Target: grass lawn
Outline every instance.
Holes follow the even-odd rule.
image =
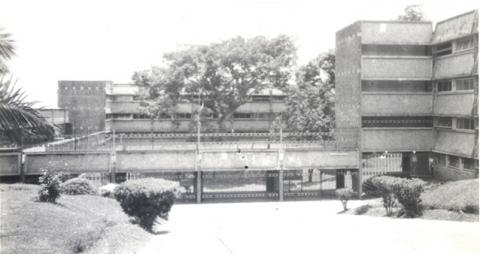
[[[425,207],[424,213],[420,218],[432,220],[445,220],[456,221],[479,222],[479,184],[478,179],[465,180],[454,181],[441,184],[437,183],[428,185],[421,197],[423,206]],[[378,216],[382,217],[386,216],[386,212],[379,197],[371,200],[366,204],[347,212],[350,214],[363,215]],[[394,210],[392,217],[396,217],[401,208],[396,207]]]
[[[62,195],[56,204],[36,202],[38,186],[23,184],[0,184],[0,247],[1,253],[132,253],[150,239],[151,235],[136,225],[130,224],[128,216],[124,214],[117,201],[99,196],[86,195],[74,196]]]

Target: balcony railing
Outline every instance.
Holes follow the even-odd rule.
[[[474,105],[474,95],[473,91],[469,92],[456,93],[450,92],[442,93],[438,94],[435,101],[434,110],[434,115],[454,115],[467,116],[472,114],[472,110]]]
[[[434,79],[440,79],[447,78],[464,76],[469,75],[473,75],[473,73],[478,73],[474,67],[475,62],[475,58],[473,50],[469,50],[460,54],[456,54],[439,57],[435,59],[434,74]]]
[[[362,44],[381,44],[410,45],[427,45],[430,43],[432,34],[432,26],[431,22],[406,22],[392,21],[388,22],[368,21],[364,21],[362,24]]]
[[[390,93],[364,92],[362,95],[362,115],[403,115],[407,114],[412,115],[424,115],[431,114],[432,110],[432,93],[398,93],[388,92]]]
[[[367,152],[369,151],[374,152],[387,151],[392,152],[413,151],[411,150],[420,151],[430,151],[433,146],[433,135],[432,128],[364,128],[362,132],[362,150]]]
[[[429,80],[432,76],[432,57],[414,56],[362,56],[362,79],[381,80]]]

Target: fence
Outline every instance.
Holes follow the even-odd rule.
[[[104,131],[90,134],[84,136],[61,140],[26,149],[25,152],[56,152],[101,151],[125,151],[154,150],[175,149],[179,150],[186,149],[194,149],[198,146],[215,149],[276,149],[282,147],[321,147],[326,150],[334,150],[357,149],[358,130],[354,129],[339,129],[333,134],[328,132],[302,133],[294,133],[290,132],[282,133],[202,133],[198,138],[196,133],[122,133],[118,134]]]

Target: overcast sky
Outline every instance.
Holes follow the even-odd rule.
[[[0,0],[0,27],[13,34],[17,49],[17,55],[9,65],[20,86],[26,90],[31,100],[39,101],[39,106],[56,107],[57,80],[110,80],[121,83],[129,82],[133,72],[158,64],[163,54],[189,44],[206,44],[237,36],[252,37],[258,35],[273,37],[283,33],[294,37],[298,50],[299,63],[305,63],[320,53],[334,48],[336,31],[358,20],[386,20],[395,19],[408,4],[421,4],[427,19],[435,22],[478,8],[477,0],[442,1],[438,0],[403,0],[389,1],[385,0],[357,1],[338,0],[326,1],[275,0],[219,0],[149,1],[145,0],[125,1],[114,0],[110,1],[90,0],[75,1],[59,0],[26,1],[22,0]]]

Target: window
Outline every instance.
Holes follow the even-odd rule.
[[[471,38],[462,39],[455,42],[455,52],[460,51],[467,50],[473,48],[474,44],[473,37],[469,37]]]
[[[147,114],[134,114],[133,117],[135,119],[150,119],[150,116]]]
[[[178,119],[191,119],[191,114],[189,113],[177,113],[176,115],[175,113],[175,118]]]
[[[478,160],[476,160],[469,158],[462,158],[463,168],[466,169],[470,169],[472,170],[478,168]]]
[[[452,54],[452,43],[450,42],[442,44],[441,44],[434,47],[434,55],[438,57],[438,56],[442,56]]]
[[[370,80],[368,81],[362,81],[362,92],[387,92],[391,93],[416,92],[432,92],[432,85],[430,81],[374,81]]]
[[[444,80],[442,81],[438,81],[437,84],[437,90],[440,92],[451,91],[452,89],[452,81],[450,80]]]
[[[234,113],[233,116],[233,118],[239,119],[243,119],[254,118],[254,114],[250,113]]]
[[[473,90],[474,88],[474,80],[473,78],[469,78],[467,79],[460,79],[455,81],[456,86],[456,90]]]
[[[406,117],[362,117],[362,127],[384,128],[407,127],[433,127],[433,122],[432,117],[410,117],[404,116]]]
[[[436,123],[435,126],[437,127],[452,128],[452,118],[446,117],[440,117],[436,119]]]
[[[459,157],[449,155],[448,158],[448,164],[450,167],[459,168],[460,164]]]
[[[467,129],[471,130],[475,129],[475,121],[473,119],[465,118],[457,118],[456,128],[459,129]]]

